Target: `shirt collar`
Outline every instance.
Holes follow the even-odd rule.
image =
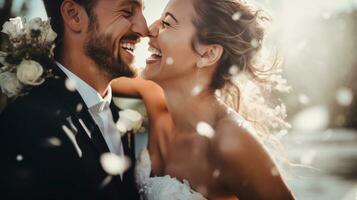
[[[56,63],[61,70],[65,73],[70,81],[74,83],[75,88],[79,93],[83,99],[87,107],[90,108],[98,104],[103,103],[110,104],[112,99],[112,90],[110,86],[108,88],[106,96],[104,98],[92,87],[61,64],[60,63],[56,61]]]

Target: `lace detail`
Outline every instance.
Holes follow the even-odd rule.
[[[192,190],[187,180],[184,180],[183,183],[176,179],[168,175],[161,177],[150,177],[151,169],[151,162],[149,154],[147,149],[144,149],[139,153],[137,161],[137,165],[135,169],[136,176],[136,180],[141,198],[143,200],[208,200],[199,193]]]

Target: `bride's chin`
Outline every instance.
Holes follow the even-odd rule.
[[[159,67],[149,65],[145,65],[147,66],[142,70],[141,75],[144,79],[149,80],[155,81],[156,78],[158,73],[159,73]]]

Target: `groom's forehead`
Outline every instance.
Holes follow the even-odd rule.
[[[136,4],[140,6],[141,7],[143,7],[144,3],[144,0],[117,0],[118,3],[125,4]]]

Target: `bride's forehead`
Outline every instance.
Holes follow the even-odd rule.
[[[195,0],[170,0],[168,4],[166,6],[163,13],[164,14],[167,12],[173,13],[179,16],[183,17],[192,16],[193,11],[194,13],[193,5],[193,1]]]

